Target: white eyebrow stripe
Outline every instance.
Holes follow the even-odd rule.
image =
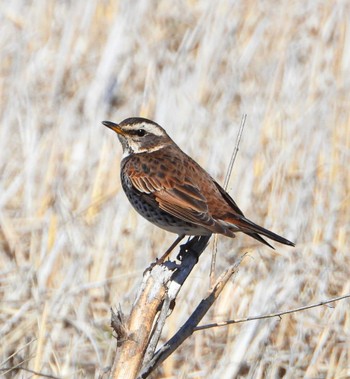
[[[125,128],[131,130],[136,130],[142,128],[148,132],[156,136],[161,136],[165,135],[165,133],[161,128],[156,125],[148,123],[142,123],[138,124],[135,124],[129,125]]]
[[[165,134],[164,133],[160,128],[155,125],[151,124],[147,124],[143,126],[145,127],[145,129],[151,133],[157,136],[161,136]]]

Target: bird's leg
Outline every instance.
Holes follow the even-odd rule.
[[[166,251],[159,259],[157,258],[155,262],[151,263],[151,265],[144,271],[143,275],[152,270],[156,265],[161,264],[162,264],[172,251],[180,242],[185,236],[184,233],[183,235],[179,235],[177,238],[172,244]]]
[[[178,235],[177,239],[176,239],[172,244],[161,257],[162,258],[157,259],[156,264],[162,264],[169,255],[173,250],[181,241],[185,236],[183,233],[182,235]]]

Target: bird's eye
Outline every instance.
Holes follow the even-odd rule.
[[[136,132],[138,136],[142,137],[143,136],[147,133],[146,132],[144,129],[138,129],[140,130],[136,130],[138,131]]]

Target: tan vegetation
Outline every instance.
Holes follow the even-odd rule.
[[[110,328],[110,307],[119,305],[128,313],[144,270],[176,237],[158,229],[139,217],[131,208],[120,187],[119,166],[122,151],[116,136],[99,123],[106,118],[117,122],[129,116],[147,116],[163,125],[176,142],[223,184],[242,114],[247,113],[245,130],[229,187],[230,194],[249,218],[298,244],[293,248],[277,245],[274,251],[240,234],[235,240],[219,237],[217,272],[248,251],[233,282],[229,283],[204,322],[213,322],[284,310],[350,293],[350,194],[350,31],[350,1],[179,1],[34,1],[15,0],[1,3],[0,116],[0,337],[1,377],[28,378],[34,374],[13,368],[18,366],[60,378],[98,378],[111,363],[117,345]],[[277,319],[262,320],[197,332],[167,359],[154,378],[350,378],[350,300],[346,300]],[[176,308],[168,320],[164,340],[170,338],[208,291],[211,254],[209,247],[179,295]]]

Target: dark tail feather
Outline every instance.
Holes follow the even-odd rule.
[[[266,245],[275,250],[276,249],[258,234],[256,233],[243,232],[246,234],[262,243]]]
[[[273,248],[270,244],[263,239],[259,234],[261,234],[266,237],[282,244],[288,245],[290,246],[294,246],[296,245],[292,242],[256,224],[249,220],[244,217],[239,217],[239,222],[235,224],[240,227],[241,231],[249,235],[259,241]]]
[[[274,249],[269,243],[262,238],[259,234],[261,234],[273,240],[283,244],[291,246],[295,246],[296,245],[292,242],[246,219],[244,215],[235,202],[231,197],[219,184],[214,181],[217,188],[225,200],[231,207],[233,211],[230,216],[233,218],[228,217],[225,221],[230,222],[237,227],[241,231],[262,243],[263,243]],[[236,228],[232,228],[232,232],[234,233],[238,230]]]

